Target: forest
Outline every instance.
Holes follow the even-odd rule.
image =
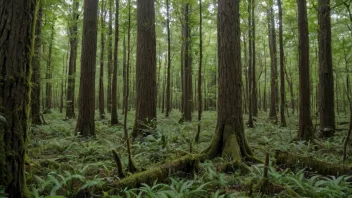
[[[179,198],[200,197],[219,198],[242,197],[352,197],[352,102],[351,74],[352,56],[352,0],[98,0],[0,0],[0,198],[53,198],[118,197],[135,198],[142,197]]]

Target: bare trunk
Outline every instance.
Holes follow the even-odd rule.
[[[111,125],[115,125],[119,124],[117,110],[118,101],[117,92],[118,86],[117,82],[118,72],[118,50],[119,30],[119,26],[118,22],[119,18],[119,0],[115,0],[116,4],[116,6],[115,11],[116,9],[115,18],[115,34],[114,53],[114,61],[112,85],[112,100],[111,119]]]
[[[101,9],[101,13],[100,18],[101,16],[101,44],[100,63],[100,67],[99,86],[99,111],[100,117],[101,119],[105,119],[105,111],[104,84],[104,66],[105,38],[105,19],[106,15],[105,8],[104,0],[101,1],[102,4]]]

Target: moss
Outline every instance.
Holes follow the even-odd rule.
[[[314,157],[309,157],[296,155],[286,152],[278,151],[278,149],[275,153],[276,164],[281,166],[284,168],[307,168],[320,174],[327,175],[333,175],[337,176],[341,175],[350,174],[352,173],[352,167],[338,164],[334,164],[318,160],[313,158]]]
[[[236,135],[233,131],[233,127],[230,125],[225,125],[223,133],[224,134],[223,137],[224,146],[222,152],[222,157],[227,157],[231,159],[231,160],[238,161],[238,162],[241,161],[241,156],[240,149]]]

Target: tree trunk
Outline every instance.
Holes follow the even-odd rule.
[[[114,0],[108,0],[109,2],[109,13],[108,32],[108,70],[107,97],[107,112],[110,113],[111,113],[112,103],[112,82],[113,64],[112,43],[113,38],[112,31],[112,19],[113,21],[112,14],[113,16],[112,9],[112,1]]]
[[[319,106],[320,128],[321,133],[325,137],[329,137],[334,134],[335,126],[334,98],[334,82],[332,64],[331,33],[330,4],[330,0],[319,0],[318,2],[319,12],[318,10],[319,26],[319,37],[318,35],[319,43],[319,92],[318,96]]]
[[[248,89],[249,87],[248,94],[248,106],[249,114],[248,118],[247,125],[249,128],[254,128],[253,117],[253,96],[254,98],[253,92],[254,94],[253,87],[253,82],[256,80],[253,80],[253,59],[253,39],[252,18],[252,14],[251,10],[253,2],[251,1],[253,0],[248,0],[248,27],[249,25],[248,32],[248,47],[249,51],[248,68],[247,76],[248,74]]]
[[[106,15],[105,8],[104,0],[102,0],[101,3],[102,4],[101,9],[101,16],[100,14],[101,20],[101,44],[100,63],[100,67],[99,86],[99,114],[101,119],[105,119],[105,111],[104,84],[104,61],[105,43],[105,19]]]
[[[95,125],[94,121],[95,107],[95,82],[96,60],[97,38],[97,20],[98,0],[85,0],[84,3],[83,31],[82,40],[81,68],[80,86],[79,93],[79,111],[77,123],[75,131],[84,137],[95,136]]]
[[[182,119],[185,121],[191,121],[192,119],[192,105],[193,101],[192,96],[192,68],[191,64],[190,43],[190,39],[189,16],[189,4],[187,3],[185,4],[184,5],[184,26],[183,33],[184,51],[184,55],[183,62],[184,60],[183,75],[183,104],[183,115]]]
[[[156,46],[155,23],[155,19],[154,0],[137,0],[137,51],[136,74],[136,111],[134,128],[132,134],[134,138],[142,134],[144,129],[148,126],[153,128],[157,126],[155,126],[157,98],[156,79]]]
[[[49,49],[48,56],[46,72],[46,104],[44,113],[51,113],[52,105],[52,98],[53,94],[52,87],[52,70],[53,72],[52,63],[52,51],[54,39],[54,26],[55,28],[54,22],[52,22],[51,33],[49,45]]]
[[[269,21],[268,25],[269,27],[269,44],[270,48],[271,66],[271,78],[270,103],[269,118],[275,123],[277,123],[277,104],[278,102],[277,97],[278,93],[277,72],[277,56],[276,37],[275,22],[273,10],[273,0],[270,0],[270,10],[268,11]]]
[[[117,106],[118,102],[117,93],[118,83],[117,85],[118,69],[118,50],[119,30],[119,26],[118,22],[119,18],[119,0],[115,0],[116,2],[116,6],[115,27],[115,31],[114,58],[113,78],[112,83],[112,100],[111,119],[111,125],[115,125],[119,124],[117,110]]]
[[[309,45],[308,26],[306,0],[298,0],[298,15],[299,37],[299,124],[298,139],[308,141],[314,138],[314,133],[312,127],[310,99],[310,84],[309,61]]]
[[[41,115],[40,104],[41,106],[40,100],[41,102],[41,79],[40,75],[41,67],[40,63],[41,51],[41,44],[42,46],[41,39],[42,19],[42,15],[43,13],[41,5],[38,11],[38,12],[35,30],[35,37],[34,54],[32,64],[32,81],[33,87],[32,85],[31,102],[31,112],[32,124],[38,125],[42,125],[44,123],[42,118]]]
[[[199,24],[199,59],[198,78],[198,121],[197,134],[195,138],[195,141],[198,142],[199,140],[201,126],[200,123],[202,116],[202,75],[202,70],[203,52],[203,48],[202,29],[202,0],[199,0],[199,15],[200,19]]]
[[[285,85],[284,66],[284,57],[283,38],[282,11],[281,0],[277,0],[279,12],[279,37],[280,55],[280,101],[281,99],[280,108],[280,119],[281,125],[282,127],[286,127],[285,110]]]
[[[239,1],[227,0],[223,0],[218,2],[218,62],[219,82],[218,91],[219,95],[218,100],[218,108],[216,132],[213,137],[211,144],[206,151],[209,157],[225,156],[235,161],[241,161],[241,158],[253,155],[245,137],[242,113],[242,90],[241,92],[242,80],[241,72],[242,70],[241,63],[240,36]]]
[[[169,0],[166,0],[167,12],[167,33],[168,51],[168,63],[167,70],[166,95],[166,117],[169,117],[169,115],[171,111],[171,86],[170,88],[171,80],[171,47],[170,40],[171,42],[170,35],[170,17]]]
[[[252,105],[252,115],[256,117],[258,116],[258,107],[257,90],[258,92],[257,87],[256,68],[256,46],[255,42],[256,38],[255,27],[255,13],[254,15],[255,9],[255,0],[252,0],[251,7],[252,16],[251,19],[252,37],[252,43],[251,41],[252,47],[252,101],[251,99]]]
[[[34,38],[31,37],[35,32],[37,2],[36,0],[16,0],[6,1],[0,0],[0,28],[1,32],[0,37],[0,107],[0,185],[4,187],[9,198],[19,198],[30,197],[31,195],[26,186],[25,171],[25,163],[26,145],[29,135],[30,95],[31,61],[32,56],[31,51],[34,46]]]
[[[72,21],[69,29],[70,33],[70,56],[69,63],[68,80],[66,106],[66,118],[69,119],[75,118],[75,86],[76,64],[77,55],[78,41],[78,26],[79,10],[78,12],[79,6],[79,2],[78,0],[74,0],[73,2]]]
[[[263,101],[263,111],[266,112],[267,112],[267,93],[266,89],[267,79],[267,71],[266,56],[266,48],[265,41],[263,38],[263,47],[264,59],[263,57],[264,61],[264,86]]]

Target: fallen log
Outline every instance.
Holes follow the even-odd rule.
[[[152,168],[138,173],[133,174],[120,180],[114,182],[107,187],[110,189],[109,193],[119,193],[123,189],[127,187],[130,188],[136,188],[140,187],[142,183],[147,183],[145,184],[152,185],[156,181],[163,181],[168,178],[170,174],[178,172],[193,173],[197,172],[199,169],[199,161],[205,157],[202,155],[189,154],[180,158],[160,165],[156,165]]]
[[[332,175],[336,176],[347,175],[351,175],[352,173],[352,167],[340,164],[335,164],[322,161],[312,158],[314,157],[301,156],[277,150],[275,152],[276,165],[282,168],[306,168],[311,169],[308,171],[314,171],[320,174],[325,175]]]

